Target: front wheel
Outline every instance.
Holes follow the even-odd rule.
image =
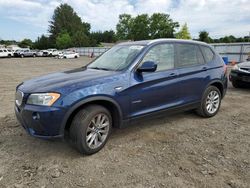
[[[202,100],[200,104],[200,107],[196,110],[199,115],[203,117],[211,117],[215,115],[216,115],[219,110],[221,102],[221,94],[218,88],[214,86],[209,86],[205,91],[203,95]]]
[[[109,111],[105,108],[103,106],[95,105],[91,105],[84,108],[77,113],[73,119],[70,129],[70,138],[73,143],[77,149],[80,153],[89,155],[97,152],[103,148],[107,141],[110,135],[112,127],[112,118]]]

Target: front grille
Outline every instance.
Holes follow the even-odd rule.
[[[17,106],[21,106],[21,105],[23,101],[24,93],[18,90],[17,89],[15,96],[15,102]]]

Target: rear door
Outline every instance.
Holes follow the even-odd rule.
[[[195,44],[187,43],[178,43],[176,44],[177,50],[177,68],[179,73],[180,85],[180,98],[182,99],[182,103],[185,104],[190,103],[194,103],[200,101],[207,82],[209,81],[209,75],[207,70],[208,68],[206,63],[205,62],[199,46]]]
[[[174,69],[175,59],[175,45],[172,43],[164,43],[162,44],[158,44],[152,47],[146,54],[142,60],[139,66],[143,63],[147,61],[154,61],[157,65],[157,69],[155,72],[147,73],[139,73],[135,70],[131,76],[131,85],[129,93],[130,94],[131,104],[130,117],[138,116],[168,108],[178,105],[179,99],[179,93],[178,72]]]

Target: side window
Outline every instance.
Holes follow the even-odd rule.
[[[206,62],[208,62],[212,61],[214,57],[214,53],[213,52],[210,48],[205,46],[201,46],[202,51],[205,58]]]
[[[146,61],[152,61],[156,63],[157,65],[157,70],[155,71],[160,71],[172,69],[174,68],[174,55],[175,57],[174,48],[174,44],[160,44],[151,48],[144,57],[142,61],[142,63]]]
[[[198,65],[203,64],[205,63],[201,52],[198,46],[193,44],[177,44],[178,52],[178,67],[184,67]]]
[[[3,52],[3,50],[0,50],[0,52]]]

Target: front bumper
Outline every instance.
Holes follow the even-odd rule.
[[[61,133],[61,127],[63,123],[63,118],[65,114],[65,110],[63,108],[42,106],[30,105],[26,104],[19,107],[15,104],[15,113],[17,118],[20,123],[29,134],[33,136],[46,139],[55,138],[60,138],[64,136],[62,131]]]
[[[250,83],[250,74],[248,73],[243,72],[236,70],[232,70],[230,73],[229,78],[231,82],[234,81],[239,81],[243,82]]]

